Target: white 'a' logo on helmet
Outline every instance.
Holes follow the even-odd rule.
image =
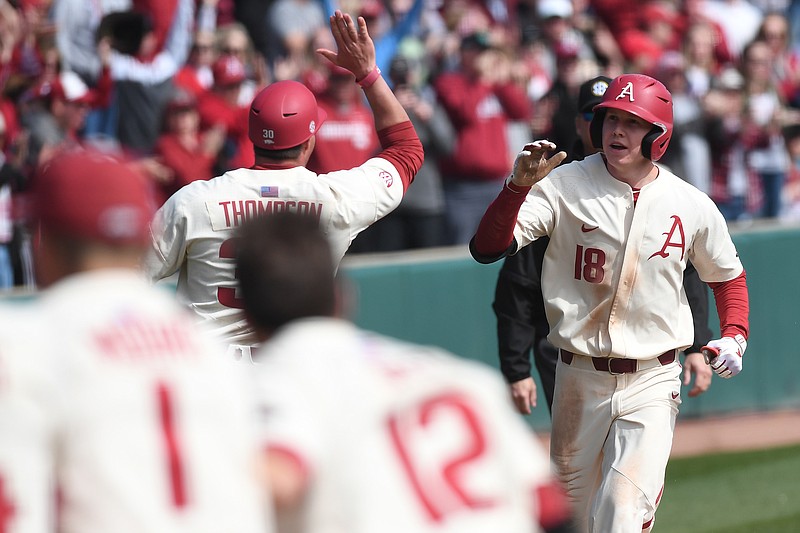
[[[630,102],[634,102],[635,100],[634,96],[633,83],[629,81],[614,100],[618,100],[627,96]]]

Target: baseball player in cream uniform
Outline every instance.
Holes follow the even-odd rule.
[[[720,211],[704,193],[654,163],[665,151],[672,131],[672,97],[661,83],[644,75],[626,74],[615,78],[594,111],[591,140],[604,151],[555,169],[566,155],[562,151],[548,158],[546,154],[557,148],[547,140],[529,143],[516,159],[513,173],[485,215],[471,244],[472,255],[480,262],[493,261],[546,234],[551,238],[544,260],[542,284],[551,342],[560,349],[554,398],[551,454],[587,532],[636,532],[652,528],[663,485],[680,398],[681,369],[675,353],[693,343],[692,316],[681,284],[687,261],[693,262],[701,278],[712,287],[720,317],[722,338],[708,344],[718,354],[710,363],[719,376],[728,377],[740,372],[748,331],[748,300],[745,273]],[[700,353],[687,356],[683,364],[693,370],[705,364]]]
[[[273,530],[271,511],[253,468],[256,460],[252,403],[239,368],[222,361],[212,335],[199,331],[192,316],[169,295],[149,284],[138,269],[138,261],[147,246],[148,223],[154,211],[148,183],[127,166],[100,154],[78,152],[59,156],[33,181],[32,220],[38,224],[37,277],[43,291],[36,301],[14,311],[18,318],[0,325],[0,531],[18,533],[53,531],[89,533],[128,532],[219,533],[225,531],[268,533]]]
[[[266,453],[278,517],[286,531],[328,533],[536,532],[542,525],[553,526],[568,519],[568,505],[551,472],[550,461],[525,423],[515,413],[501,377],[487,367],[460,359],[437,348],[418,346],[360,330],[338,315],[337,293],[328,243],[314,222],[286,214],[257,220],[242,228],[238,265],[247,314],[264,344],[259,348],[254,376],[261,416],[259,436]]]
[[[250,109],[249,134],[256,153],[256,165],[252,168],[233,170],[209,181],[195,181],[174,194],[158,212],[152,226],[153,249],[144,266],[151,279],[160,280],[178,272],[177,296],[230,345],[229,352],[236,358],[250,359],[250,349],[256,340],[242,313],[234,262],[234,244],[232,238],[235,228],[253,217],[287,211],[315,216],[332,243],[332,253],[339,262],[358,233],[397,207],[423,160],[422,146],[405,111],[381,76],[375,64],[375,49],[365,24],[356,25],[350,16],[340,14],[331,18],[331,29],[340,51],[318,50],[331,62],[352,72],[362,87],[374,113],[375,124],[383,150],[375,157],[352,169],[318,175],[304,168],[315,146],[315,132],[323,125],[325,114],[310,91],[297,81],[281,81],[270,85],[255,97]]]

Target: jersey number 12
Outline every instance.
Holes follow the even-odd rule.
[[[463,471],[483,457],[487,450],[485,431],[475,410],[467,400],[455,394],[445,394],[428,399],[411,411],[393,414],[387,421],[392,443],[412,487],[430,520],[437,523],[443,522],[446,514],[463,508],[472,509],[492,507],[494,502],[476,495],[471,488],[465,485]],[[437,422],[445,424],[454,423],[463,430],[465,437],[461,449],[451,452],[435,470],[424,469],[415,461],[414,444],[425,446]]]

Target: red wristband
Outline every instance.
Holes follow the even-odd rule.
[[[372,71],[360,80],[356,80],[356,82],[362,89],[366,89],[372,86],[375,82],[381,75],[381,71],[376,64]]]

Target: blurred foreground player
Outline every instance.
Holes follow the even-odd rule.
[[[31,306],[29,318],[12,330],[0,323],[0,502],[0,530],[5,532],[122,533],[163,532],[182,533],[271,532],[271,514],[253,471],[255,452],[248,398],[236,374],[240,369],[219,359],[219,348],[194,326],[192,316],[167,293],[148,284],[137,267],[147,246],[148,224],[154,208],[148,184],[131,166],[99,153],[77,152],[59,155],[34,178],[30,199],[31,217],[38,243],[35,249],[38,281],[44,292]]]
[[[326,116],[309,89],[295,81],[278,81],[261,91],[252,102],[249,118],[249,136],[254,146],[256,163],[253,167],[234,170],[208,181],[193,182],[171,197],[159,211],[153,224],[153,248],[146,263],[146,270],[151,279],[159,280],[178,272],[178,297],[229,344],[228,353],[231,358],[248,360],[256,339],[243,314],[234,262],[232,240],[234,229],[253,216],[290,211],[314,215],[329,239],[338,263],[356,236],[366,228],[396,208],[423,161],[423,148],[408,116],[375,65],[375,48],[363,17],[357,21],[338,11],[329,20],[339,53],[324,49],[316,51],[332,63],[351,72],[363,90],[371,108],[382,151],[358,167],[319,175],[305,168],[316,145],[316,132],[322,126]]]
[[[541,531],[540,525],[564,532],[568,509],[563,495],[551,476],[550,462],[525,423],[516,415],[500,378],[487,367],[455,357],[439,349],[414,345],[360,330],[340,316],[341,297],[334,275],[336,260],[315,219],[287,213],[253,220],[241,228],[237,262],[246,313],[264,344],[256,354],[255,374],[261,423],[260,436],[265,449],[272,492],[276,500],[279,524],[284,531],[326,533],[526,532]]]

